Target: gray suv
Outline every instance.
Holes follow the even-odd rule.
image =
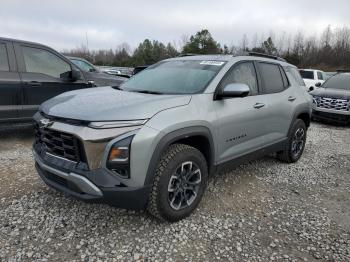
[[[130,209],[146,209],[160,220],[177,221],[191,214],[199,203],[206,188],[208,177],[226,164],[238,164],[276,151],[278,158],[288,163],[297,162],[304,150],[307,129],[310,123],[312,98],[302,89],[303,82],[296,67],[276,57],[265,57],[254,54],[245,56],[188,56],[165,60],[149,67],[120,86],[120,90],[107,87],[73,91],[62,94],[42,104],[39,111],[34,117],[37,135],[33,150],[38,174],[51,187],[87,201],[99,201]]]

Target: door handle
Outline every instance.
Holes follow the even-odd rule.
[[[254,108],[259,109],[265,106],[265,104],[261,103],[256,103],[254,106]]]
[[[288,101],[292,102],[296,100],[296,97],[292,96],[289,96],[288,99]]]
[[[41,86],[42,85],[41,82],[35,81],[28,81],[30,82],[25,82],[25,84],[33,86]]]

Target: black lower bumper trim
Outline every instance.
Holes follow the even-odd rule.
[[[322,120],[330,122],[335,122],[343,124],[349,124],[350,122],[350,115],[337,114],[333,113],[324,112],[313,110],[312,117],[319,120]]]
[[[78,187],[72,183],[45,170],[41,169],[37,163],[36,168],[39,175],[44,182],[50,187],[56,190],[64,193],[86,202],[101,203],[105,203],[116,207],[128,209],[137,210],[145,209],[147,205],[149,192],[151,187],[139,187],[141,188],[127,187],[99,188],[102,192],[104,196],[101,197],[84,193],[80,191]]]

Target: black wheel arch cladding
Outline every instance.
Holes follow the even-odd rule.
[[[205,138],[208,142],[209,146],[209,155],[205,156],[207,161],[208,169],[208,173],[211,174],[214,169],[215,159],[215,146],[214,142],[213,137],[208,127],[202,126],[194,126],[192,127],[188,127],[179,129],[174,131],[167,134],[160,140],[155,149],[152,155],[147,171],[144,185],[148,185],[152,184],[154,173],[157,167],[157,165],[161,157],[170,145],[184,139],[189,139],[192,137],[201,137]]]

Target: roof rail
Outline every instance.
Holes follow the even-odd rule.
[[[177,57],[184,57],[191,56],[195,56],[199,54],[189,53],[184,53],[186,54],[181,54]]]
[[[272,59],[280,61],[286,62],[286,60],[280,57],[272,55],[262,53],[254,52],[248,52],[248,54],[247,52],[248,56],[252,56],[263,57]]]

